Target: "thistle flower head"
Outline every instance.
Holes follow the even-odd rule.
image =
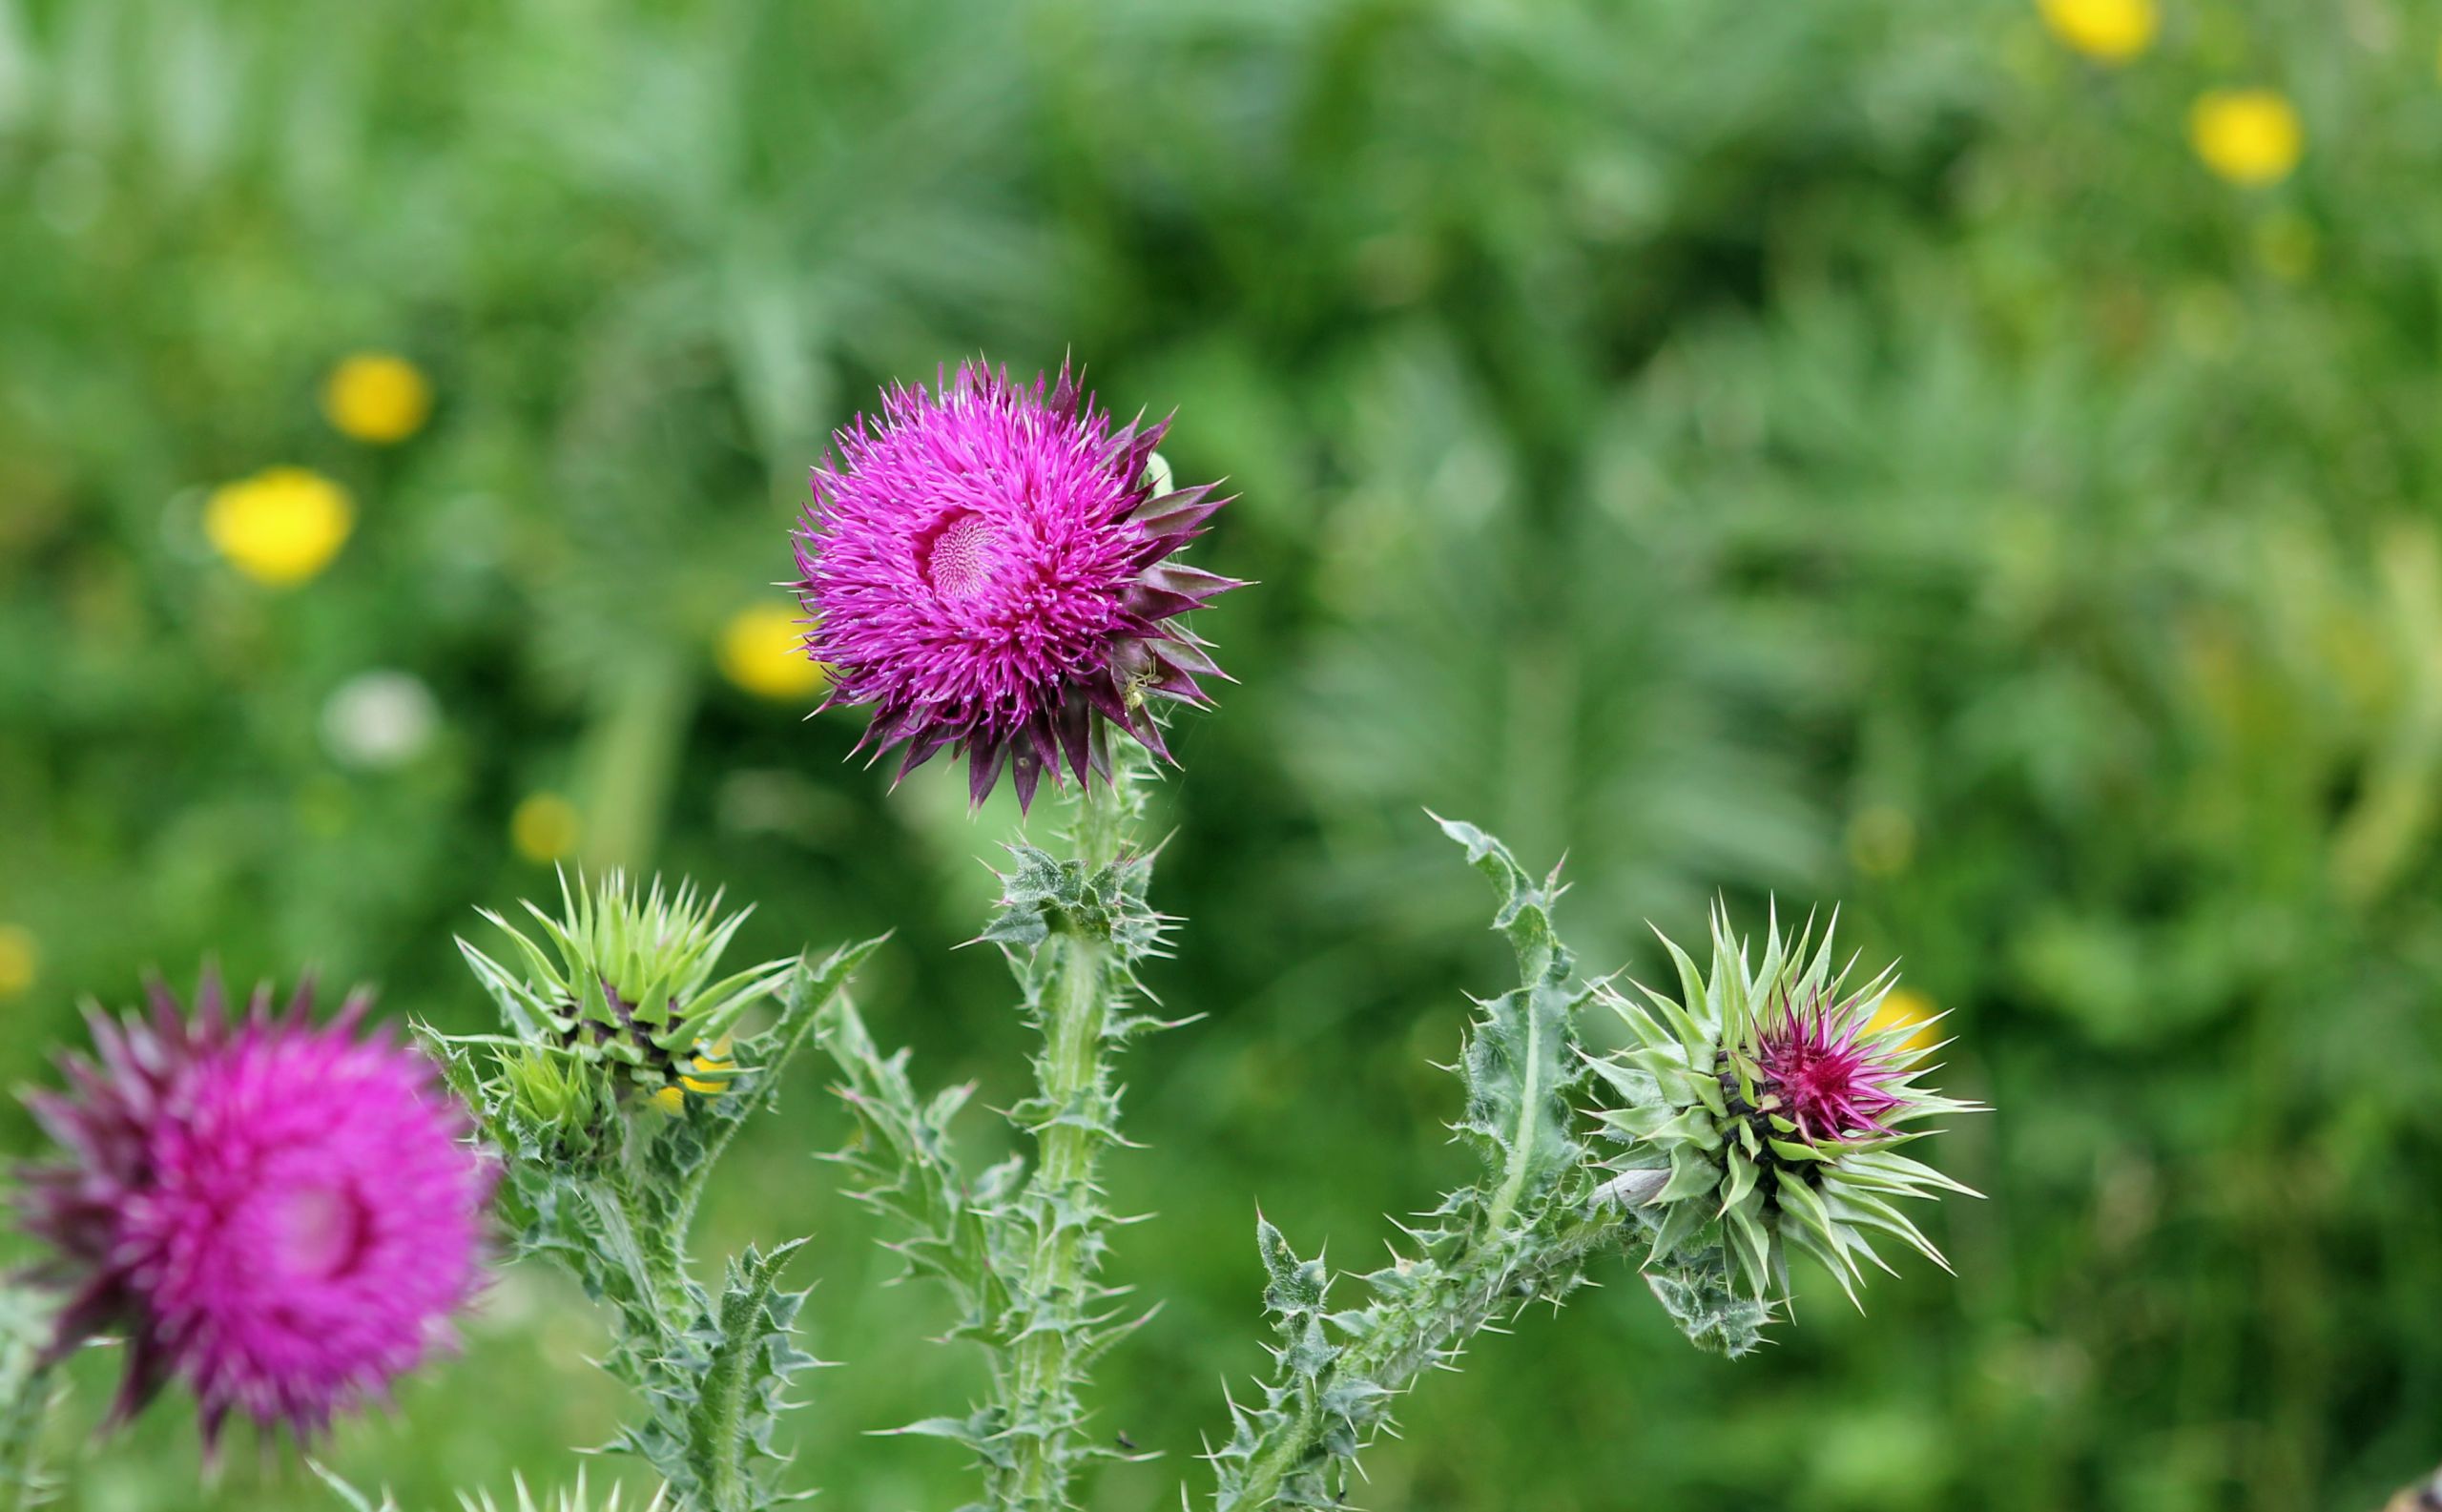
[[[1907,1071],[1903,1060],[1863,1038],[1868,1021],[1855,1016],[1856,999],[1833,1005],[1817,990],[1804,1002],[1793,1002],[1786,995],[1761,1017],[1755,1029],[1753,1060],[1764,1094],[1794,1126],[1793,1136],[1811,1145],[1894,1132],[1881,1119],[1901,1106],[1901,1097],[1891,1089]]]
[[[714,1089],[743,1071],[714,1050],[732,1037],[743,1016],[786,978],[797,963],[784,957],[713,981],[720,957],[752,909],[722,915],[720,894],[703,895],[690,881],[667,891],[657,878],[641,891],[616,871],[592,885],[561,875],[562,909],[557,918],[529,901],[524,903],[549,949],[490,910],[482,911],[513,943],[513,970],[461,939],[460,949],[496,1002],[521,1048],[503,1059],[513,1087],[537,1119],[590,1107],[581,1087],[566,1084],[571,1067],[608,1072],[621,1090]]]
[[[416,1365],[447,1336],[447,1317],[467,1300],[477,1276],[481,1219],[493,1173],[466,1139],[470,1122],[421,1052],[358,1030],[371,999],[358,993],[329,1024],[312,1025],[309,984],[276,1017],[267,986],[233,1020],[217,974],[206,972],[191,1017],[162,984],[150,986],[150,1015],[88,1012],[98,1058],[62,1057],[72,1091],[30,1093],[29,1105],[64,1153],[20,1170],[22,1221],[53,1253],[44,1275],[70,1291],[51,1349],[58,1357],[104,1331],[127,1335],[130,1363],[114,1417],[131,1418],[175,1377],[195,1391],[209,1442],[233,1410],[308,1437]]]
[[[1872,1246],[1875,1234],[1895,1237],[1940,1264],[1943,1257],[1893,1200],[1968,1189],[1897,1150],[1926,1133],[1924,1119],[1976,1108],[1921,1087],[1923,1020],[1875,1017],[1895,978],[1889,972],[1852,990],[1832,957],[1831,931],[1784,937],[1774,920],[1758,957],[1716,911],[1708,973],[1666,938],[1682,984],[1678,997],[1641,986],[1642,1002],[1606,994],[1631,1033],[1628,1047],[1596,1067],[1620,1098],[1601,1118],[1607,1132],[1624,1147],[1613,1190],[1633,1196],[1653,1227],[1653,1259],[1715,1250],[1741,1292],[1759,1298],[1788,1295],[1787,1253],[1791,1248],[1820,1259],[1852,1295],[1864,1262],[1884,1266]]]
[[[1210,484],[1174,490],[1155,450],[1168,423],[1114,425],[1064,366],[1057,378],[1021,384],[979,362],[942,377],[936,392],[901,386],[885,392],[880,423],[858,422],[836,435],[836,455],[814,471],[814,500],[797,535],[797,589],[814,624],[806,650],[833,671],[832,702],[873,706],[865,742],[880,751],[903,745],[900,777],[946,748],[970,760],[970,796],[980,804],[1006,764],[1023,807],[1045,774],[1110,777],[1107,726],[1114,726],[1167,757],[1148,699],[1208,704],[1198,675],[1225,675],[1178,617],[1239,583],[1174,561],[1224,502]]]

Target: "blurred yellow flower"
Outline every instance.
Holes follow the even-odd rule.
[[[326,567],[351,534],[356,511],[347,491],[327,477],[299,466],[275,466],[214,489],[206,504],[203,523],[206,536],[217,551],[243,573],[266,585],[290,586],[310,578]]]
[[[1935,1004],[1923,993],[1905,987],[1894,987],[1886,995],[1870,1023],[1869,1029],[1878,1030],[1890,1027],[1914,1025],[1916,1029],[1901,1043],[1906,1051],[1921,1055],[1938,1044]]]
[[[1852,860],[1859,871],[1871,876],[1890,876],[1904,871],[1913,860],[1916,843],[1916,827],[1908,813],[1889,804],[1875,804],[1860,810],[1847,825],[1846,843]]]
[[[716,656],[722,674],[744,691],[772,700],[801,700],[819,691],[827,681],[825,668],[806,655],[802,643],[804,630],[794,609],[777,603],[761,603],[745,608],[733,615],[721,632]]]
[[[31,932],[20,925],[0,924],[0,1001],[18,996],[31,987],[38,976],[40,962],[39,946]]]
[[[730,1084],[727,1077],[705,1078],[682,1073],[679,1086],[663,1087],[652,1093],[652,1100],[656,1107],[673,1114],[683,1111],[684,1096],[681,1087],[703,1096],[716,1096],[727,1090]],[[694,1071],[727,1072],[735,1070],[731,1039],[725,1036],[708,1047],[700,1047],[690,1059]]]
[[[538,792],[519,802],[510,818],[511,840],[518,853],[530,862],[545,863],[563,859],[574,850],[582,834],[581,817],[572,802],[555,792]]]
[[[2231,182],[2245,186],[2264,186],[2280,181],[2293,172],[2304,151],[2303,124],[2294,107],[2284,95],[2267,89],[2210,91],[2198,98],[2190,113],[2190,135],[2196,153],[2212,171]]]
[[[413,362],[390,353],[367,352],[349,355],[336,366],[326,380],[321,396],[323,412],[333,426],[353,439],[376,445],[392,445],[417,433],[428,419],[432,402],[430,384],[424,374]]]
[[[2289,282],[2303,281],[2312,274],[2320,257],[2320,236],[2314,224],[2301,214],[2285,211],[2266,217],[2256,227],[2254,239],[2259,261],[2275,276]]]
[[[2038,0],[2038,9],[2047,27],[2063,43],[2093,59],[2114,65],[2126,62],[2145,51],[2158,31],[2159,15],[2153,0]]]

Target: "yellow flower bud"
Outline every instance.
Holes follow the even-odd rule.
[[[417,433],[427,420],[433,403],[429,382],[415,364],[391,353],[366,352],[348,356],[335,367],[325,382],[321,398],[323,412],[334,427],[353,439],[376,445],[392,445]]]
[[[1921,1055],[1937,1045],[1935,1004],[1922,993],[1907,987],[1894,987],[1885,996],[1868,1025],[1869,1033],[1897,1026],[1915,1026],[1914,1031],[1902,1042],[1902,1047],[1911,1054]]]
[[[241,572],[267,585],[291,586],[315,576],[332,560],[352,532],[355,509],[348,493],[334,481],[300,466],[276,466],[216,488],[207,501],[203,521],[205,535],[217,551]]]
[[[1847,826],[1846,842],[1851,858],[1859,870],[1869,876],[1892,876],[1905,871],[1914,858],[1917,837],[1915,822],[1905,811],[1888,804],[1877,804],[1859,810]]]
[[[17,997],[30,989],[37,979],[40,965],[40,952],[37,941],[31,932],[20,925],[0,924],[0,1000]]]
[[[2230,182],[2250,187],[2269,185],[2287,177],[2295,168],[2304,152],[2304,130],[2297,111],[2286,97],[2272,90],[2254,89],[2208,92],[2197,100],[2190,113],[2190,136],[2196,152],[2210,170]]]
[[[2045,25],[2061,42],[2090,58],[2112,66],[2127,62],[2145,51],[2157,33],[2160,19],[2153,0],[2038,0],[2038,8]]]
[[[573,804],[558,793],[539,792],[521,801],[511,815],[510,833],[514,847],[524,859],[539,864],[558,860],[573,852],[582,835],[581,817]]]
[[[760,603],[738,611],[726,624],[720,636],[716,660],[725,677],[747,693],[776,701],[802,700],[820,691],[827,681],[826,669],[804,653],[803,628],[795,610],[777,603]]]

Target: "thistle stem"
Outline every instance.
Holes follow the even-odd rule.
[[[1605,1202],[1571,1220],[1522,1262],[1512,1233],[1487,1236],[1426,1294],[1404,1303],[1334,1361],[1326,1377],[1302,1396],[1301,1409],[1257,1440],[1238,1485],[1215,1499],[1216,1512],[1261,1512],[1275,1505],[1285,1484],[1301,1471],[1319,1468],[1333,1457],[1321,1440],[1335,1419],[1319,1405],[1332,1380],[1367,1383],[1395,1394],[1405,1391],[1422,1371],[1461,1346],[1506,1307],[1545,1294],[1545,1282],[1570,1275],[1595,1251],[1615,1242],[1625,1210]]]
[[[1046,1049],[1039,1061],[1040,1091],[1049,1121],[1040,1130],[1028,1275],[1035,1315],[1013,1348],[1003,1422],[1010,1432],[1006,1505],[1026,1512],[1046,1512],[1068,1505],[1067,1481],[1078,1419],[1079,1350],[1088,1326],[1091,1272],[1107,1219],[1098,1207],[1096,1174],[1102,1149],[1113,1136],[1100,1108],[1106,1084],[1105,1045],[1112,1008],[1114,950],[1090,921],[1065,917],[1039,948],[1036,969],[1043,973],[1039,1004]],[[1128,836],[1129,796],[1082,783],[1071,838],[1077,862],[1089,877],[1117,860]]]
[[[744,1398],[734,1360],[726,1373],[716,1370],[690,1381],[677,1364],[701,1352],[688,1345],[689,1319],[712,1326],[702,1296],[687,1278],[682,1234],[657,1220],[638,1191],[625,1182],[596,1181],[584,1189],[600,1221],[596,1254],[610,1262],[641,1306],[617,1308],[614,1316],[628,1336],[621,1341],[649,1377],[665,1377],[673,1393],[694,1398],[683,1422],[684,1456],[704,1488],[702,1502],[681,1502],[682,1512],[760,1512],[764,1504],[745,1462],[750,1441],[743,1423]],[[721,1338],[736,1320],[725,1316],[718,1320]]]
[[[8,1327],[13,1336],[0,1340],[0,1349],[7,1350],[5,1363],[0,1363],[0,1512],[28,1512],[49,1499],[37,1463],[40,1440],[55,1395],[52,1368],[42,1359],[43,1336],[30,1325],[48,1322],[48,1309],[35,1306],[22,1293],[8,1297]]]

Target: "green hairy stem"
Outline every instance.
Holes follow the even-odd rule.
[[[1098,1174],[1103,1152],[1119,1140],[1110,1059],[1128,1040],[1162,1025],[1137,1011],[1136,963],[1160,954],[1167,922],[1145,903],[1152,860],[1135,839],[1148,764],[1133,749],[1114,753],[1113,783],[1076,794],[1066,859],[1016,843],[997,914],[980,938],[1002,947],[1022,990],[1021,1010],[1044,1037],[1033,1064],[1036,1090],[1008,1115],[1036,1144],[1031,1172],[1013,1160],[970,1182],[960,1170],[947,1129],[971,1088],[954,1088],[923,1103],[907,1076],[905,1052],[882,1060],[852,1007],[826,1013],[816,1033],[844,1076],[839,1091],[860,1122],[859,1142],[837,1157],[865,1183],[857,1195],[893,1222],[912,1272],[944,1281],[960,1309],[954,1336],[982,1343],[992,1361],[991,1397],[965,1416],[924,1419],[900,1431],[952,1439],[968,1446],[983,1473],[987,1506],[1046,1512],[1071,1505],[1071,1483],[1081,1464],[1110,1452],[1083,1439],[1084,1393],[1093,1360],[1144,1320],[1115,1311],[1116,1293],[1097,1279],[1116,1217],[1104,1206]]]
[[[53,1303],[44,1295],[24,1287],[0,1287],[0,1512],[26,1512],[48,1502],[51,1488],[37,1463],[41,1435],[56,1394],[53,1372],[44,1357],[50,1338]]]
[[[1076,1221],[1079,1216],[1099,1216],[1094,1202],[1096,1167],[1109,1134],[1091,1113],[1091,1104],[1107,1079],[1102,1053],[1107,1008],[1108,944],[1084,929],[1059,929],[1040,949],[1045,959],[1041,1099],[1057,1113],[1040,1134],[1041,1164],[1034,1186],[1028,1271],[1044,1324],[1028,1331],[1020,1340],[1001,1408],[1012,1426],[1039,1422],[1041,1428],[1017,1427],[1011,1440],[1013,1463],[1007,1481],[1007,1505],[1029,1510],[1066,1505],[1068,1460],[1078,1410],[1075,1398],[1078,1336],[1085,1326],[1091,1260],[1102,1244],[1101,1225]],[[1108,863],[1109,855],[1096,855],[1095,831],[1111,829],[1089,818],[1100,805],[1088,792],[1081,803],[1078,861],[1090,870]]]
[[[1002,911],[983,935],[1004,946],[1023,992],[1022,1009],[1044,1036],[1034,1066],[1037,1090],[1011,1116],[1037,1142],[1035,1171],[1010,1202],[990,1212],[1009,1295],[1008,1341],[994,1372],[994,1399],[981,1417],[987,1441],[979,1444],[990,1504],[1019,1512],[1050,1512],[1068,1506],[1072,1472],[1100,1450],[1081,1444],[1079,1431],[1086,1413],[1081,1398],[1092,1359],[1131,1327],[1105,1309],[1115,1294],[1096,1281],[1114,1217],[1103,1205],[1097,1174],[1103,1152],[1117,1140],[1118,1105],[1107,1062],[1116,1046],[1149,1025],[1130,1012],[1134,961],[1158,952],[1162,922],[1143,905],[1150,861],[1133,844],[1147,770],[1133,754],[1122,756],[1107,789],[1081,783],[1067,836],[1071,856],[1063,861],[1023,843],[1012,847],[1018,865],[1005,879]]]
[[[1539,1297],[1558,1302],[1582,1283],[1581,1263],[1618,1235],[1626,1213],[1600,1191],[1575,1134],[1572,1094],[1587,1081],[1575,1023],[1592,989],[1573,980],[1574,961],[1552,928],[1551,908],[1561,890],[1555,879],[1533,880],[1498,841],[1470,825],[1442,821],[1501,897],[1494,925],[1511,943],[1521,980],[1518,989],[1480,1005],[1456,1067],[1465,1083],[1466,1106],[1458,1129],[1485,1158],[1482,1180],[1448,1194],[1409,1234],[1416,1250],[1363,1279],[1375,1300],[1354,1312],[1325,1312],[1331,1278],[1321,1259],[1301,1259],[1270,1223],[1258,1220],[1258,1245],[1269,1277],[1264,1302],[1283,1341],[1273,1352],[1277,1368],[1258,1405],[1231,1404],[1231,1437],[1210,1456],[1217,1476],[1213,1506],[1231,1512],[1283,1506],[1343,1506],[1357,1455],[1391,1420],[1391,1401],[1428,1368],[1455,1360],[1475,1333]]]
[[[1258,1238],[1274,1283],[1267,1289],[1267,1306],[1293,1342],[1277,1354],[1288,1376],[1290,1411],[1254,1425],[1245,1441],[1215,1457],[1228,1467],[1213,1504],[1227,1512],[1252,1512],[1276,1506],[1345,1507],[1347,1474],[1365,1440],[1391,1421],[1387,1404],[1427,1369],[1455,1360],[1472,1336],[1540,1296],[1556,1302],[1582,1282],[1578,1268],[1595,1253],[1616,1250],[1627,1215],[1612,1207],[1569,1218],[1538,1244],[1477,1249],[1446,1271],[1418,1274],[1410,1295],[1354,1315],[1329,1315],[1321,1311],[1330,1281],[1321,1260],[1299,1260],[1274,1227],[1262,1223]],[[1335,1350],[1325,1341],[1332,1327],[1356,1331],[1352,1343]]]
[[[1095,1105],[1107,1081],[1103,1053],[1107,1014],[1109,945],[1090,931],[1066,922],[1038,947],[1045,1045],[1039,1095],[1053,1120],[1040,1129],[1040,1167],[1029,1192],[1028,1276],[1039,1321],[1020,1337],[1000,1407],[1012,1431],[1004,1504],[1031,1511],[1066,1505],[1067,1469],[1079,1410],[1076,1398],[1081,1336],[1086,1325],[1089,1277],[1103,1242],[1103,1217],[1095,1202],[1095,1168],[1112,1133]],[[1110,863],[1117,829],[1095,812],[1107,806],[1088,791],[1081,799],[1077,861],[1091,872]]]

